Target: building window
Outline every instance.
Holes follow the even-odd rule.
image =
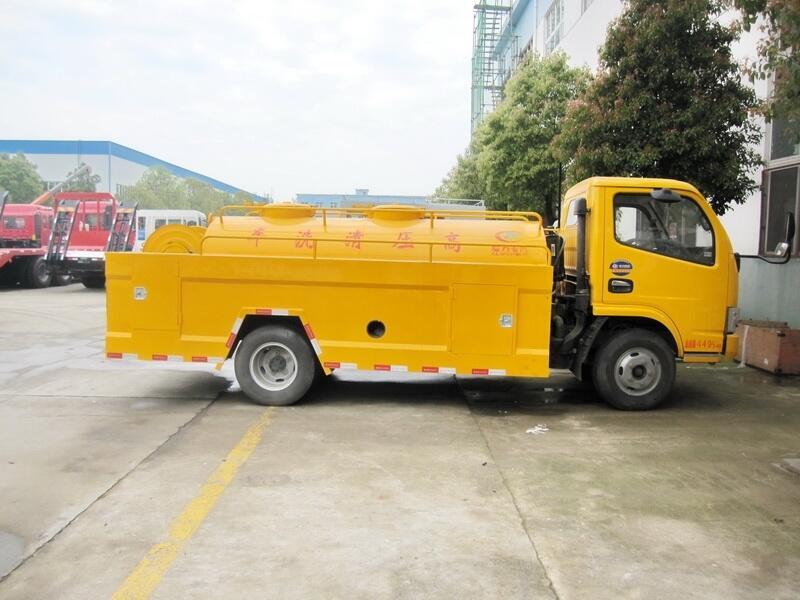
[[[581,14],[585,13],[588,8],[592,4],[593,0],[581,0]]]
[[[765,255],[772,255],[777,245],[784,240],[786,220],[789,213],[793,214],[796,220],[800,206],[800,166],[795,166],[764,171],[765,203],[763,218],[761,251]],[[800,245],[796,240],[794,246]]]
[[[789,122],[785,119],[774,119],[771,123],[770,148],[770,160],[775,160],[800,155],[800,135],[798,135],[796,129],[791,128]]]
[[[554,0],[545,14],[545,54],[551,54],[558,46],[563,36],[563,25],[564,13],[563,0]]]

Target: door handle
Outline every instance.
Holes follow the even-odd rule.
[[[615,278],[611,278],[608,283],[608,288],[609,292],[614,293],[632,293],[634,285],[632,280],[627,279]]]

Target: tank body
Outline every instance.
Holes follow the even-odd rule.
[[[293,327],[307,338],[323,371],[363,370],[480,375],[546,376],[549,372],[550,315],[553,271],[541,219],[533,213],[455,213],[391,206],[360,210],[322,210],[300,205],[273,205],[229,208],[212,218],[206,228],[168,225],[150,235],[141,253],[109,253],[107,262],[108,326],[106,349],[111,357],[219,363],[231,357],[251,332],[267,326]]]

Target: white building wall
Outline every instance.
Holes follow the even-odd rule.
[[[146,166],[124,159],[114,156],[110,156],[111,193],[118,194],[117,186],[131,186],[135,184],[147,170]]]
[[[63,181],[69,172],[77,168],[82,162],[89,165],[93,174],[99,175],[101,179],[97,186],[97,190],[103,192],[109,192],[109,155],[84,155],[80,156],[72,154],[29,154],[25,157],[36,166],[38,174],[46,182],[53,183]]]
[[[593,0],[584,13],[581,12],[582,6],[582,0],[564,0],[564,36],[559,47],[569,56],[571,64],[587,66],[593,71],[597,69],[599,58],[599,50],[605,40],[607,29],[610,22],[621,14],[623,6],[621,0]],[[542,40],[542,52],[544,48]]]
[[[147,167],[131,161],[114,156],[106,155],[43,154],[27,154],[27,159],[35,165],[40,176],[45,182],[54,183],[63,181],[68,173],[76,168],[82,163],[88,164],[92,170],[92,174],[100,177],[96,191],[117,194],[117,185],[132,186],[137,182],[147,169]]]

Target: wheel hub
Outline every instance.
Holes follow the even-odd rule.
[[[251,377],[261,387],[270,391],[278,391],[288,388],[294,381],[297,375],[297,359],[294,353],[286,346],[278,342],[269,342],[260,346],[252,355],[249,366]]]
[[[656,355],[648,349],[640,347],[627,350],[619,357],[615,364],[614,375],[617,385],[629,395],[638,396],[648,394],[657,386],[661,379],[661,365]]]

